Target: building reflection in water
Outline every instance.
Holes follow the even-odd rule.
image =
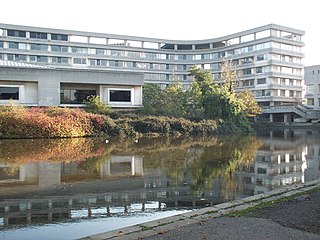
[[[170,150],[165,153],[157,152],[151,154],[146,150],[138,149],[135,154],[111,154],[103,157],[97,162],[93,156],[85,161],[69,161],[57,162],[45,161],[26,163],[13,166],[6,164],[0,165],[0,229],[6,229],[12,226],[21,226],[33,224],[66,221],[74,221],[79,219],[108,217],[133,214],[139,212],[163,211],[170,207],[181,208],[187,207],[192,208],[211,205],[235,199],[266,192],[281,186],[296,183],[301,183],[320,178],[320,145],[317,132],[297,131],[275,131],[262,134],[257,137],[261,143],[253,152],[253,159],[244,163],[236,164],[229,160],[224,160],[224,149],[219,147],[222,143],[218,141],[213,146],[202,144],[192,144],[181,150]],[[230,149],[235,153],[242,155],[246,147],[239,152],[234,151],[237,147]],[[178,158],[181,160],[173,163],[171,158]]]

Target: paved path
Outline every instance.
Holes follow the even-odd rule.
[[[285,201],[262,209],[254,211],[241,217],[223,217],[205,220],[198,223],[189,225],[165,232],[161,232],[153,236],[144,238],[149,240],[154,239],[175,239],[192,240],[223,239],[254,240],[258,239],[262,240],[266,239],[297,240],[320,239],[320,190],[319,192],[300,196],[289,201]]]
[[[320,184],[317,180],[312,183],[298,186],[292,186],[286,189],[277,190],[270,193],[222,204],[192,212],[123,229],[84,238],[82,240],[97,240],[108,239],[125,240],[129,239],[146,240],[160,239],[167,240],[176,240],[180,239],[187,240],[207,240],[211,239],[244,240],[278,240],[296,240],[320,240]],[[249,211],[239,217],[230,216],[226,214],[233,215],[239,211],[248,209],[250,207],[255,207],[254,211]],[[269,206],[261,208],[256,207],[263,202],[267,202]]]

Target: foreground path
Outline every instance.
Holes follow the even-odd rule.
[[[234,239],[259,240],[270,239],[279,239],[284,240],[288,239],[311,240],[316,239],[320,240],[320,185],[319,180],[299,186],[293,186],[257,196],[251,197],[245,199],[222,204],[192,212],[119,230],[88,237],[83,239],[87,240],[92,239],[98,240],[105,239],[146,239],[150,240],[155,239],[172,240],[181,239],[185,240]]]

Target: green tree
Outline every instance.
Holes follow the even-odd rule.
[[[164,90],[162,96],[162,106],[161,108],[165,116],[173,116],[180,117],[185,115],[186,114],[185,107],[185,93],[183,87],[181,83],[178,78],[173,78],[170,83]]]
[[[262,113],[262,109],[258,104],[255,99],[254,95],[251,91],[247,90],[243,90],[237,94],[237,98],[241,101],[242,106],[242,110],[243,114],[247,117],[253,117]]]
[[[94,95],[87,97],[87,98],[84,102],[85,106],[85,110],[88,112],[96,114],[108,115],[111,110],[111,109],[106,103],[101,100],[99,96]]]
[[[143,107],[141,110],[142,113],[147,114],[155,114],[159,113],[159,109],[161,108],[161,91],[162,93],[160,86],[157,84],[149,83],[145,83],[143,87]]]
[[[260,113],[261,111],[253,96],[246,92],[239,94],[237,94],[235,89],[238,82],[238,78],[236,70],[232,65],[230,61],[222,64],[221,70],[222,70],[221,74],[220,85],[213,81],[211,73],[196,67],[194,67],[190,70],[190,74],[194,77],[196,83],[191,87],[191,91],[189,93],[193,98],[197,99],[205,117],[209,118],[225,120],[230,120],[237,124],[246,122],[246,117],[250,116],[250,117]]]
[[[214,85],[215,85],[211,74],[210,71],[206,71],[196,66],[193,66],[189,71],[189,75],[193,76],[196,81],[201,92],[203,96],[209,92],[210,92],[210,88]]]

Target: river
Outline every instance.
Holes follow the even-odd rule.
[[[111,139],[93,138],[18,140],[0,140],[0,240],[23,239],[75,239],[98,233],[117,229],[173,215],[224,202],[270,191],[291,184],[302,183],[320,178],[320,130],[275,130],[260,133],[255,136],[223,136],[208,138],[173,138]]]

